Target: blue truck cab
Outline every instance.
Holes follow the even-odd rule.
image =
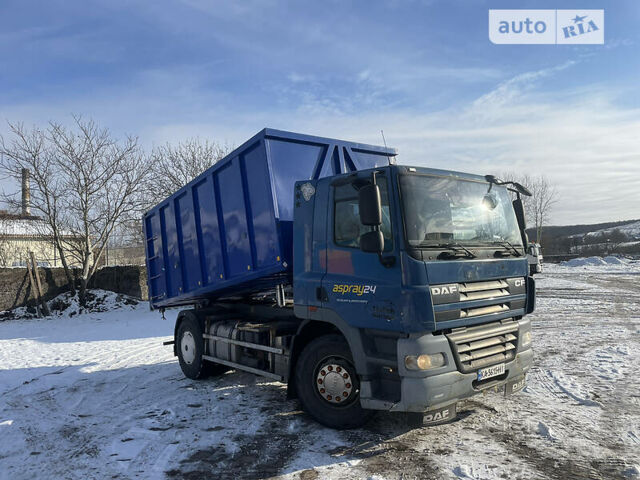
[[[216,165],[145,215],[148,278],[152,309],[191,305],[177,316],[174,351],[186,376],[198,379],[233,367],[288,383],[288,395],[297,396],[305,410],[318,421],[335,429],[362,426],[375,411],[417,412],[430,424],[455,417],[457,402],[488,389],[500,388],[508,394],[521,390],[533,359],[530,322],[525,316],[535,308],[535,287],[523,245],[527,244],[521,196],[529,193],[522,185],[502,182],[494,177],[394,164],[394,149],[265,129]]]

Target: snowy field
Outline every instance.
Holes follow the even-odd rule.
[[[96,313],[59,317],[47,320],[8,320],[0,323],[0,479],[70,478],[74,479],[137,478],[235,479],[240,478],[332,479],[519,478],[640,478],[640,383],[635,375],[640,367],[640,264],[545,266],[546,272],[538,276],[538,306],[533,318],[536,359],[524,391],[507,399],[494,392],[482,395],[460,405],[458,420],[438,427],[412,428],[402,415],[379,414],[365,429],[337,432],[319,426],[300,412],[297,402],[286,399],[284,386],[249,374],[233,372],[198,383],[184,378],[172,353],[162,342],[171,338],[175,311],[164,322],[144,304]]]

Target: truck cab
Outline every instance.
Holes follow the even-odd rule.
[[[535,290],[523,245],[523,226],[519,225],[508,188],[487,182],[484,177],[424,168],[391,165],[381,168],[296,184],[294,231],[294,313],[303,320],[333,325],[348,342],[360,384],[360,405],[366,409],[417,412],[445,409],[443,415],[451,417],[454,403],[489,388],[506,386],[510,394],[524,386],[524,378],[532,362],[530,321],[524,316],[534,310]],[[379,200],[379,218],[372,221],[362,218],[363,210],[370,210],[366,189],[376,183]],[[372,248],[366,237],[379,237],[377,247]],[[324,395],[335,399],[335,392],[324,389]]]

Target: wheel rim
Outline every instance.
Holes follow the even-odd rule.
[[[357,396],[358,391],[355,383],[356,381],[354,369],[345,359],[338,357],[331,357],[320,362],[315,370],[315,381],[317,394],[326,402],[335,407],[339,407],[348,405],[354,401]]]
[[[180,345],[181,349],[182,358],[186,364],[191,365],[195,359],[196,355],[196,347],[195,340],[193,336],[190,331],[185,331],[182,336]]]

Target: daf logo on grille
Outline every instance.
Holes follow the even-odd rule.
[[[446,285],[444,286],[437,287],[433,287],[432,286],[431,291],[433,295],[446,295],[455,293],[459,290],[457,285]]]

